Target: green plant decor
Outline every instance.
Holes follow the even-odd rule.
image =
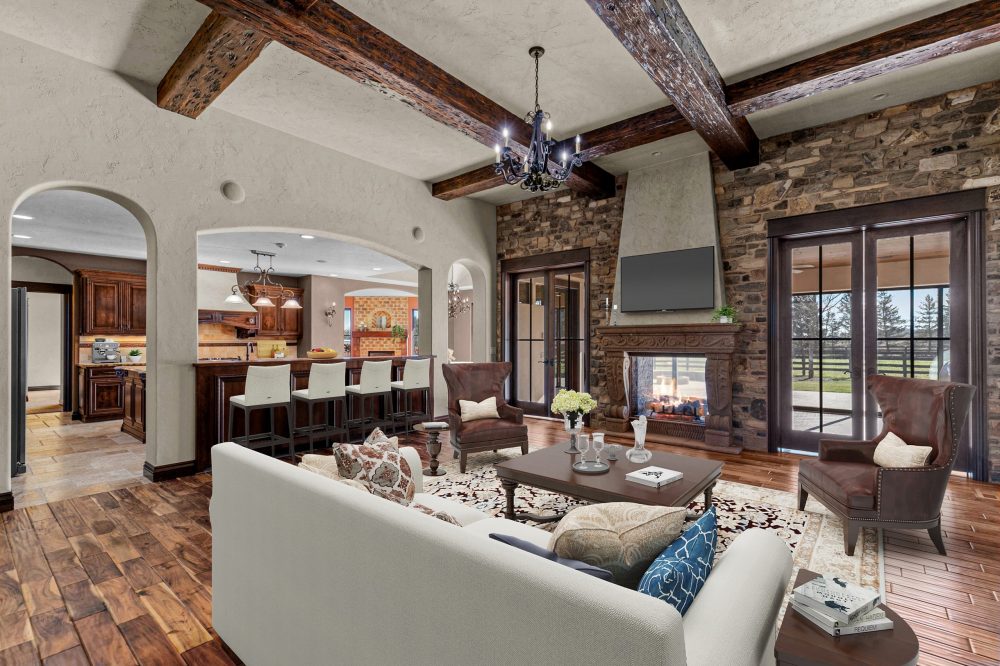
[[[728,317],[730,321],[735,323],[738,319],[738,313],[732,306],[727,305],[719,307],[715,310],[712,316],[712,321],[718,322],[722,317]]]
[[[142,355],[142,351],[141,351],[137,349],[132,349],[129,353],[128,355],[132,357],[137,357]]]
[[[406,329],[401,325],[394,325],[391,329],[391,337],[396,339],[405,340],[408,335]]]

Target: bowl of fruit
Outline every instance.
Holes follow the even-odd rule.
[[[332,348],[326,347],[314,347],[307,351],[307,357],[311,359],[332,359],[338,357],[338,352]]]

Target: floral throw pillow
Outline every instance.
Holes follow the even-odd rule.
[[[362,461],[365,457],[369,458],[374,457],[380,453],[398,452],[398,437],[389,438],[377,427],[361,445],[341,444],[334,448],[333,452],[340,478],[365,480],[365,471]],[[359,452],[363,449],[367,449],[364,455]]]
[[[372,494],[403,504],[409,504],[415,494],[415,486],[412,479],[412,472],[408,463],[389,441],[370,444],[352,445],[341,445],[335,449],[338,470],[342,479],[356,480],[367,484]]]
[[[408,506],[426,514],[448,523],[461,527],[461,524],[453,517],[449,514],[445,512],[433,509],[417,502],[413,502]]]

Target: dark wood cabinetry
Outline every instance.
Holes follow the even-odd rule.
[[[124,389],[124,379],[119,376],[114,367],[110,365],[106,367],[83,366],[79,368],[79,380],[80,414],[84,422],[123,418],[125,402]]]
[[[144,276],[134,274],[99,271],[82,270],[77,272],[77,291],[79,295],[79,335],[145,335],[146,321],[146,281]]]
[[[297,339],[301,336],[302,326],[302,310],[298,308],[282,308],[288,298],[294,298],[301,304],[304,290],[295,288],[287,288],[283,289],[279,287],[252,285],[250,289],[252,303],[257,296],[266,295],[274,304],[270,306],[255,306],[259,315],[259,324],[258,335],[265,337],[283,337],[287,339]]]
[[[122,431],[144,442],[146,441],[145,430],[145,397],[146,375],[145,369],[119,368],[116,373],[123,379],[123,418]]]

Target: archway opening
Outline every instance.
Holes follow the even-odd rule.
[[[472,275],[467,267],[460,262],[452,264],[449,271],[448,302],[448,337],[449,361],[453,363],[468,363],[474,360],[473,346],[475,326],[474,322],[475,312],[475,301]]]

